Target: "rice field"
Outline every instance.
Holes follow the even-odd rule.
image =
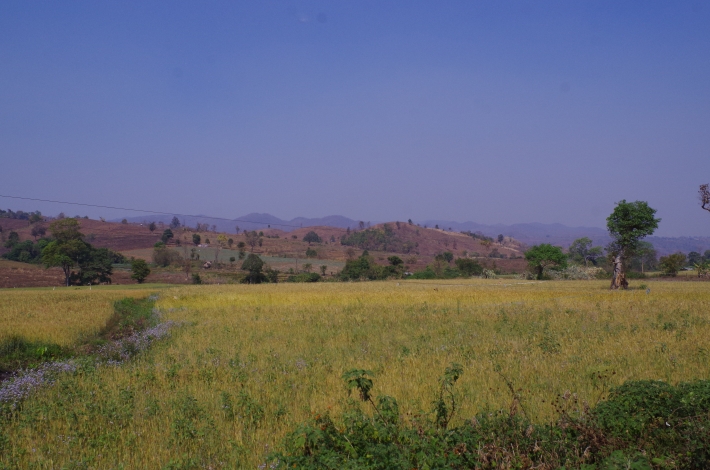
[[[507,280],[457,280],[451,281],[188,286],[162,289],[157,305],[165,319],[179,323],[170,336],[132,362],[116,366],[89,367],[60,378],[54,386],[38,393],[4,421],[0,437],[0,467],[45,468],[258,468],[287,433],[316,413],[330,412],[336,418],[349,400],[341,376],[349,368],[370,369],[376,374],[374,393],[397,397],[404,420],[421,411],[430,412],[440,374],[452,361],[462,364],[465,371],[457,386],[463,401],[455,419],[461,421],[482,410],[507,408],[512,400],[505,381],[522,390],[522,407],[538,423],[554,418],[551,400],[568,390],[592,404],[603,398],[610,387],[631,379],[661,379],[672,383],[710,376],[710,284],[697,282],[649,282],[650,291],[636,287],[624,292],[610,292],[606,281],[531,282]],[[55,308],[57,292],[46,290],[0,291],[1,331],[41,332],[42,338],[69,341],[98,317],[107,316],[113,296],[140,295],[140,291],[94,291],[66,292],[61,311]],[[35,308],[43,312],[38,318],[26,316]],[[6,303],[23,304],[10,311]]]
[[[88,287],[20,289],[8,289],[0,290],[0,342],[12,336],[20,336],[28,340],[50,342],[64,346],[75,344],[80,338],[94,334],[104,326],[112,311],[112,305],[115,300],[127,297],[146,297],[149,292],[142,288],[120,286],[122,287],[93,287],[90,291]]]

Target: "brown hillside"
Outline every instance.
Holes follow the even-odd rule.
[[[526,266],[523,256],[523,245],[514,239],[506,238],[501,245],[495,242],[488,245],[465,234],[393,222],[387,224],[379,224],[369,229],[382,231],[386,225],[391,229],[391,242],[387,249],[376,248],[368,250],[380,264],[387,264],[387,257],[394,255],[401,257],[410,271],[422,269],[434,260],[435,256],[446,251],[452,252],[455,257],[471,257],[488,267],[496,267],[504,272],[522,272]],[[262,246],[254,246],[254,253],[277,257],[303,259],[309,246],[302,238],[309,232],[314,231],[323,239],[322,243],[312,243],[310,248],[317,252],[314,265],[318,259],[344,261],[350,257],[361,255],[363,247],[341,245],[340,238],[348,235],[347,230],[333,227],[306,227],[287,233],[277,229],[263,229]],[[152,248],[167,226],[159,225],[152,234],[146,225],[105,222],[89,219],[79,219],[81,230],[88,242],[97,247],[104,247],[121,252]],[[175,237],[169,244],[191,247],[193,233],[199,233],[203,243],[215,248],[220,233],[206,231],[196,232],[193,228],[186,227],[173,230]],[[26,220],[0,219],[6,237],[9,230],[17,231],[22,240],[32,239],[30,226]],[[233,250],[241,242],[246,242],[246,235],[224,233],[225,237],[233,239]],[[497,252],[506,258],[488,257]],[[46,228],[50,222],[40,222]],[[247,251],[251,251],[251,247],[247,246]]]
[[[91,219],[78,219],[81,231],[85,236],[86,241],[97,247],[104,248],[109,248],[115,251],[122,251],[134,249],[152,247],[160,238],[161,233],[166,227],[158,227],[152,234],[147,227],[139,224],[125,224],[99,221]],[[21,240],[33,239],[31,232],[32,228],[26,220],[0,219],[0,225],[6,233],[11,229],[19,234]],[[51,222],[38,222],[37,224],[48,228]],[[12,222],[12,225],[8,224],[8,228],[4,225],[8,222]]]

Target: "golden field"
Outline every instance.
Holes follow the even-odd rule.
[[[30,289],[8,289],[0,290],[0,341],[14,335],[20,336],[28,340],[52,342],[64,346],[76,343],[80,338],[94,334],[102,328],[113,311],[112,306],[114,301],[127,297],[145,297],[149,293],[144,289],[120,286],[120,288],[114,287],[89,288],[85,287]]]
[[[607,281],[536,282],[507,280],[457,280],[445,281],[191,286],[161,289],[157,305],[164,319],[179,322],[170,339],[158,343],[148,352],[123,365],[91,367],[61,378],[55,385],[36,394],[3,424],[4,453],[0,464],[34,468],[256,468],[290,430],[316,413],[330,412],[337,417],[349,399],[340,375],[352,368],[370,369],[376,374],[374,393],[395,396],[405,417],[420,411],[431,411],[440,374],[452,361],[462,364],[465,372],[457,386],[463,401],[455,419],[460,422],[483,410],[507,408],[512,401],[505,379],[522,392],[522,407],[538,423],[555,417],[550,401],[569,389],[591,405],[605,396],[607,388],[631,379],[661,379],[672,383],[710,376],[710,284],[697,282],[649,282],[650,292],[638,288],[610,293]],[[65,343],[109,315],[112,299],[128,295],[147,295],[147,291],[94,290],[60,294],[51,290],[0,291],[0,311],[3,333],[8,328]],[[46,312],[36,318],[19,313],[34,311]],[[11,310],[6,304],[25,305]]]

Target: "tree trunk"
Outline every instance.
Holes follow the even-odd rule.
[[[621,254],[617,254],[613,261],[614,266],[610,289],[615,290],[620,288],[625,290],[628,286],[628,282],[626,281],[626,277],[624,267],[623,258]]]

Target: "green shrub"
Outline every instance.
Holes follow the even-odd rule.
[[[529,421],[519,403],[520,395],[511,388],[512,404],[509,410],[483,412],[453,428],[449,426],[460,398],[455,389],[456,382],[463,371],[460,365],[452,364],[442,376],[432,411],[421,410],[410,423],[400,421],[397,400],[387,396],[373,397],[373,373],[365,370],[352,370],[343,374],[348,390],[358,390],[359,401],[350,400],[348,409],[336,420],[326,412],[297,427],[284,441],[281,450],[270,455],[269,460],[275,468],[321,469],[326,468],[410,469],[415,468],[477,468],[486,469],[509,468],[645,469],[666,468],[705,469],[710,465],[710,380],[674,385],[649,380],[629,382],[611,391],[610,398],[587,411],[569,391],[553,400],[560,416],[554,423],[537,425]],[[373,412],[367,413],[360,407],[365,403]]]

